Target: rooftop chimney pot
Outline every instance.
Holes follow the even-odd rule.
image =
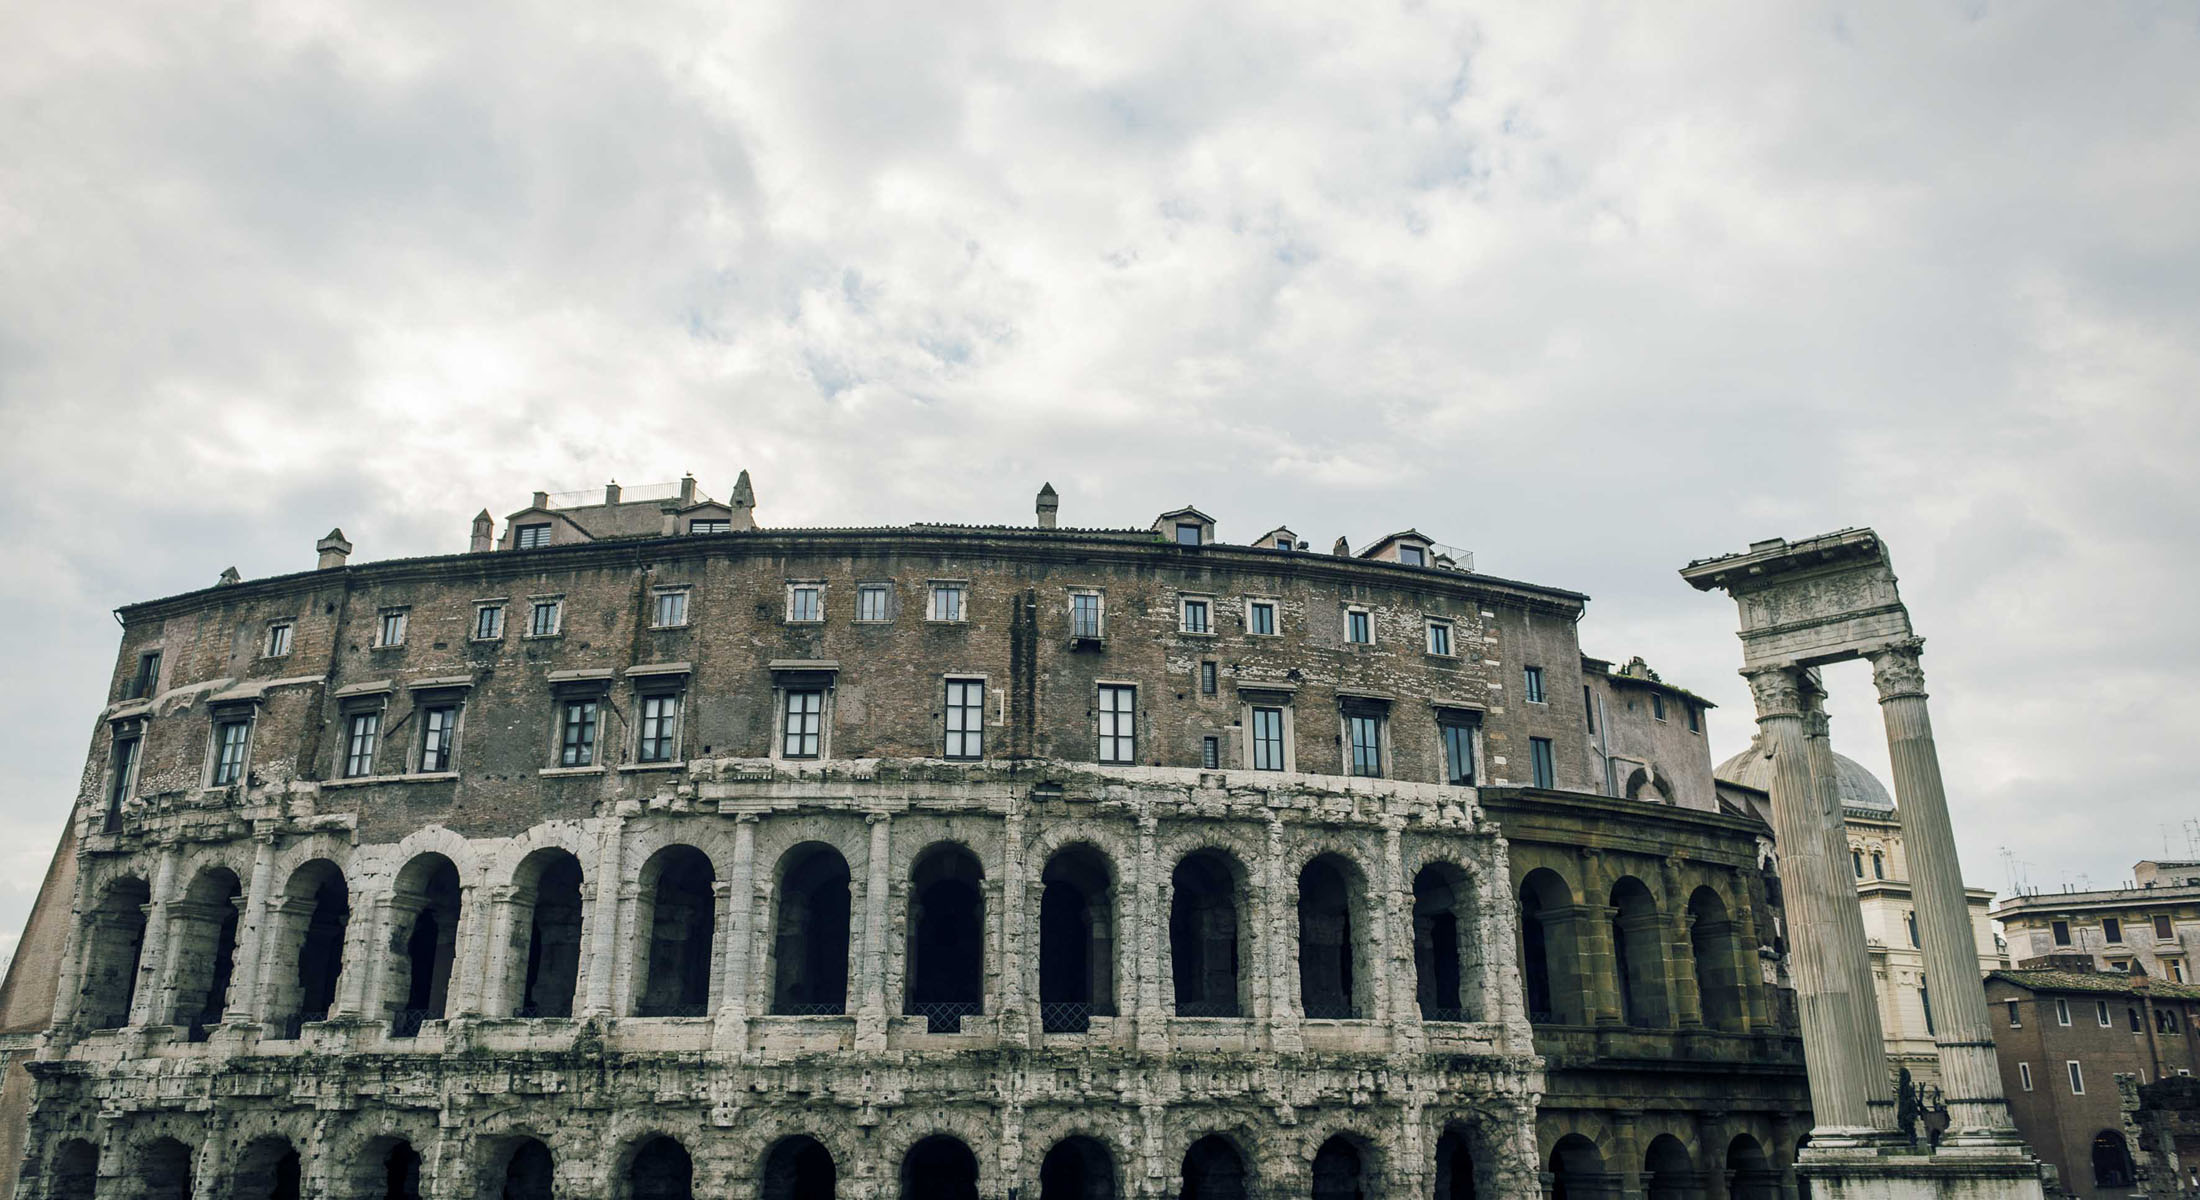
[[[617,505],[620,501],[621,489],[614,479],[607,484],[605,490],[605,505]]]
[[[318,568],[325,569],[343,567],[354,546],[344,536],[340,528],[333,528],[330,533],[316,543],[316,549],[318,553]]]
[[[1037,524],[1041,528],[1052,529],[1057,527],[1059,500],[1055,490],[1048,481],[1043,484],[1037,496],[1036,503]]]

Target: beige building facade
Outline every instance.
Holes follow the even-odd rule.
[[[2073,955],[2090,958],[2097,971],[2137,971],[2173,982],[2195,982],[2193,953],[2200,944],[2200,862],[2162,859],[2136,862],[2130,887],[2060,892],[2022,891],[1995,904],[1992,914],[2000,923],[2018,966]]]

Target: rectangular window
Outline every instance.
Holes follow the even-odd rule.
[[[1872,870],[1873,878],[1881,880],[1885,879],[1884,857],[1882,852],[1874,850],[1871,855]]]
[[[2184,983],[2186,978],[2183,962],[2179,959],[2172,958],[2163,960],[2168,970],[2169,975],[2173,982]]]
[[[111,832],[119,828],[121,810],[133,787],[133,773],[140,740],[134,737],[116,739],[113,748],[112,776],[109,789],[105,828]]]
[[[1211,632],[1210,602],[1203,599],[1184,598],[1181,602],[1181,632],[1203,634]]]
[[[2109,1003],[2104,1000],[2096,1000],[2096,1007],[2097,1022],[2100,1027],[2109,1028],[2113,1026]]]
[[[1685,705],[1688,727],[1691,732],[1701,732],[1700,709],[1693,702]]]
[[[2019,1062],[2018,1067],[2018,1076],[2021,1090],[2028,1092],[2034,1090],[2031,1068],[2029,1062]]]
[[[1858,879],[1862,879],[1864,875],[1863,855],[1861,850],[1852,848],[1851,852],[1854,875]]]
[[[1654,720],[1662,722],[1666,720],[1665,705],[1662,695],[1653,692],[1652,696]]]
[[[2056,1017],[2059,1026],[2067,1027],[2072,1024],[2071,1016],[2067,1000],[2062,998],[2057,998],[2054,1002]]]
[[[1175,525],[1176,540],[1179,545],[1201,545],[1203,540],[1201,525],[1197,523],[1183,522]]]
[[[1381,746],[1381,718],[1363,714],[1348,714],[1346,719],[1351,751],[1351,767],[1353,776],[1381,777],[1383,773]]]
[[[1216,695],[1218,690],[1218,665],[1212,661],[1201,661],[1199,668],[1200,692],[1204,695]]]
[[[821,757],[822,690],[806,689],[786,691],[784,703],[782,757],[790,759],[815,759]]]
[[[2122,931],[2120,919],[2107,917],[2102,920],[2102,926],[2105,942],[2113,944],[2122,942]]]
[[[1452,642],[1452,625],[1447,621],[1429,621],[1427,628],[1428,654],[1447,657],[1453,655]]]
[[[1448,721],[1440,723],[1440,733],[1445,755],[1447,783],[1460,786],[1473,786],[1475,782],[1475,769],[1473,749],[1473,727],[1465,722]]]
[[[1215,736],[1205,736],[1202,740],[1202,767],[1211,770],[1220,768],[1220,738]]]
[[[1426,566],[1426,555],[1424,549],[1418,546],[1410,545],[1401,545],[1398,549],[1398,560],[1402,565],[1421,566]]]
[[[1252,712],[1252,765],[1254,770],[1279,771],[1285,770],[1284,718],[1283,709],[1276,707],[1253,707]]]
[[[1100,686],[1098,693],[1098,759],[1104,763],[1130,764],[1136,762],[1136,743],[1135,688],[1124,686]]]
[[[474,640],[489,641],[502,639],[504,623],[504,606],[500,604],[478,606],[474,635]]]
[[[1935,1026],[1933,1012],[1930,1002],[1929,988],[1925,985],[1921,977],[1919,991],[1922,1014],[1927,1035],[1932,1036],[1935,1031]]]
[[[380,711],[352,713],[348,719],[343,776],[348,777],[362,777],[372,774],[379,729]]]
[[[2136,1006],[2127,1007],[2127,1022],[2130,1033],[2144,1033],[2139,1010]]]
[[[945,729],[944,756],[951,759],[972,760],[982,757],[985,684],[980,680],[951,679],[946,681]]]
[[[1531,738],[1530,743],[1533,786],[1546,789],[1555,788],[1555,766],[1551,740],[1547,738]]]
[[[1373,644],[1371,615],[1368,611],[1354,609],[1346,613],[1346,635],[1348,643],[1359,644]]]
[[[2022,1028],[2019,1005],[2019,1000],[2008,1000],[2006,1004],[2007,1019],[2009,1028],[2014,1029]]]
[[[2069,926],[2067,921],[2051,921],[2051,931],[2054,944],[2060,946],[2067,946],[2072,944]]]
[[[564,767],[581,767],[593,765],[598,721],[598,701],[594,699],[573,699],[564,703],[561,723],[559,764]]]
[[[554,599],[534,601],[531,606],[529,637],[545,637],[557,635],[560,630],[562,601]]]
[[[220,787],[235,784],[244,777],[250,720],[227,720],[219,723],[216,728],[216,753],[212,774],[212,786]]]
[[[965,620],[965,588],[958,584],[938,584],[931,587],[929,620],[945,622],[961,622]]]
[[[515,531],[515,548],[523,550],[543,547],[549,545],[550,524],[545,523],[519,526]]]
[[[1273,636],[1277,633],[1276,604],[1270,601],[1249,601],[1247,611],[1247,633],[1256,636]]]
[[[2172,940],[2174,937],[2171,917],[2167,915],[2155,915],[2152,919],[2154,935],[2157,940]]]
[[[2072,1095],[2083,1095],[2085,1091],[2081,1063],[2076,1060],[2069,1060],[2066,1064],[2068,1072],[2071,1091]]]
[[[1523,698],[1526,703],[1546,703],[1543,669],[1538,666],[1529,666],[1524,668],[1524,681]]]
[[[1592,734],[1596,733],[1595,716],[1595,706],[1590,687],[1585,684],[1583,688],[1585,725],[1586,731]]]
[[[1289,551],[1294,549],[1293,541],[1290,537],[1280,536],[1274,539],[1274,548],[1281,550]]]
[[[1070,598],[1071,637],[1081,639],[1096,640],[1102,638],[1102,598],[1098,593],[1073,593]]]
[[[866,623],[884,623],[890,620],[891,589],[888,585],[878,584],[858,585],[856,621]]]
[[[457,709],[454,705],[440,705],[426,708],[422,715],[422,751],[419,770],[424,773],[440,773],[452,770]]]
[[[790,623],[816,623],[822,621],[822,586],[814,584],[789,584],[787,591],[787,611],[786,620]]]
[[[691,519],[689,530],[690,534],[717,534],[730,532],[730,519]]]
[[[1921,947],[1916,916],[1914,912],[1905,913],[1906,927],[1910,943],[1914,947]]]
[[[387,610],[380,613],[377,646],[382,647],[392,647],[402,645],[405,637],[407,614],[404,610]]]
[[[676,761],[678,754],[678,722],[681,698],[677,692],[646,694],[640,698],[640,718],[637,762],[660,763]]]
[[[161,651],[152,651],[140,655],[138,669],[129,686],[125,699],[139,699],[152,695],[157,685],[161,660]]]
[[[290,653],[293,639],[293,624],[287,621],[274,623],[269,626],[265,653],[267,657],[285,657]]]
[[[656,593],[652,625],[657,628],[681,627],[687,625],[687,608],[688,592],[681,590]]]

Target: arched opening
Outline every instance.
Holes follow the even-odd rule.
[[[1188,1148],[1183,1161],[1180,1200],[1245,1200],[1247,1193],[1245,1162],[1234,1146],[1221,1135],[1209,1135],[1196,1141]]]
[[[146,909],[151,900],[149,886],[141,879],[126,877],[110,883],[86,918],[79,1014],[84,1027],[95,1030],[117,1028],[127,1025],[134,999],[146,925]]]
[[[838,849],[815,842],[794,847],[781,858],[777,926],[774,939],[772,1013],[795,1015],[844,1014],[847,1010],[851,917],[850,868]]]
[[[1042,1162],[1040,1174],[1040,1200],[1116,1200],[1115,1172],[1112,1156],[1107,1147],[1096,1139],[1083,1136],[1073,1136],[1059,1141],[1050,1149]]]
[[[1043,1028],[1047,1032],[1084,1032],[1091,1016],[1114,1014],[1114,941],[1111,899],[1112,876],[1107,859],[1090,845],[1074,845],[1056,852],[1046,865],[1041,876],[1039,985]]]
[[[317,859],[300,866],[287,880],[277,920],[280,935],[271,948],[277,967],[274,992],[268,999],[266,1014],[276,1036],[296,1039],[304,1022],[326,1020],[333,1005],[343,964],[343,950],[350,912],[348,887],[340,868],[326,859]]]
[[[1611,935],[1614,958],[1614,984],[1623,1022],[1631,1026],[1655,1028],[1669,1024],[1666,998],[1664,949],[1660,934],[1661,918],[1652,895],[1642,881],[1629,875],[1620,879],[1611,890],[1609,905],[1613,911]]]
[[[1692,894],[1689,904],[1690,934],[1695,973],[1704,1023],[1711,1029],[1740,1032],[1745,1026],[1744,1004],[1746,981],[1734,925],[1719,894],[1709,887],[1700,887]]]
[[[765,1160],[758,1200],[833,1200],[837,1193],[837,1170],[832,1156],[821,1143],[804,1134],[783,1139],[772,1147]]]
[[[1359,948],[1354,928],[1354,914],[1359,905],[1358,871],[1347,861],[1335,854],[1323,854],[1310,861],[1300,872],[1297,906],[1300,996],[1304,1015],[1310,1018],[1347,1019],[1363,1016],[1367,1008],[1362,1002],[1364,973],[1358,969]]]
[[[257,1137],[245,1147],[232,1174],[231,1183],[235,1200],[300,1200],[302,1176],[300,1154],[287,1138],[277,1135]]]
[[[1780,1174],[1771,1164],[1761,1144],[1752,1136],[1744,1134],[1735,1137],[1727,1148],[1725,1163],[1729,1181],[1728,1194],[1731,1200],[1781,1200]]]
[[[1560,1140],[1554,1148],[1548,1165],[1552,1178],[1551,1200],[1598,1200],[1617,1195],[1605,1174],[1601,1155],[1588,1139],[1578,1134],[1570,1134]]]
[[[2095,1186],[2121,1188],[2134,1186],[2136,1179],[2134,1167],[2125,1139],[2120,1132],[2104,1129],[2097,1134],[2092,1142],[2092,1167]]]
[[[1177,1015],[1189,1017],[1236,1017],[1243,1014],[1241,988],[1241,927],[1237,907],[1237,892],[1241,874],[1233,860],[1214,850],[1200,850],[1184,857],[1173,871],[1170,925],[1170,946]]]
[[[1350,1139],[1343,1135],[1333,1135],[1320,1146],[1313,1161],[1311,1194],[1314,1200],[1366,1200],[1369,1194],[1365,1179],[1361,1149]]]
[[[202,870],[192,881],[183,899],[171,907],[170,960],[173,964],[173,1007],[163,1017],[164,1023],[186,1027],[188,1040],[203,1040],[208,1029],[221,1023],[232,981],[241,890],[237,876],[225,867]]]
[[[1699,1178],[1693,1159],[1683,1143],[1670,1134],[1662,1134],[1652,1141],[1645,1154],[1645,1183],[1647,1200],[1694,1200],[1701,1195]]]
[[[1465,1021],[1470,1019],[1464,967],[1469,951],[1465,901],[1470,894],[1463,871],[1453,864],[1440,863],[1424,866],[1414,879],[1413,921],[1417,1001],[1423,1021]]]
[[[690,1155],[678,1141],[668,1136],[656,1136],[639,1147],[629,1165],[625,1200],[694,1200],[693,1183],[693,1163]]]
[[[505,976],[512,1015],[524,1018],[564,1018],[572,1016],[578,981],[582,939],[584,874],[578,858],[563,849],[545,848],[528,855],[514,875],[516,913],[507,950]]]
[[[95,1144],[83,1139],[70,1139],[61,1143],[50,1160],[48,1196],[53,1200],[94,1200],[98,1171],[98,1152]]]
[[[962,1019],[982,1012],[984,957],[983,873],[976,857],[961,845],[942,842],[920,855],[912,871],[907,927],[908,945],[906,1013],[924,1016],[930,1032],[960,1032]]]
[[[421,1200],[421,1176],[422,1158],[407,1140],[399,1138],[379,1139],[369,1144],[366,1168],[373,1183],[360,1193],[362,1200]]]
[[[978,1163],[972,1151],[959,1139],[946,1135],[934,1135],[917,1142],[904,1157],[900,1171],[900,1200],[978,1200]]]
[[[1576,938],[1576,908],[1569,888],[1563,879],[1548,868],[1538,868],[1524,877],[1520,891],[1521,961],[1524,987],[1531,1022],[1577,1025],[1587,1023]]]
[[[398,873],[390,902],[391,926],[403,936],[389,964],[382,1003],[394,1037],[414,1037],[424,1022],[444,1018],[456,948],[460,913],[460,879],[455,865],[442,854],[429,853],[417,856]]]
[[[650,930],[636,1013],[644,1017],[696,1017],[708,1015],[716,922],[715,872],[708,857],[692,846],[674,845],[662,848],[645,863],[638,882],[644,908],[637,922]]]
[[[1436,1148],[1435,1177],[1435,1200],[1476,1200],[1475,1166],[1469,1137],[1464,1129],[1454,1126],[1447,1129],[1439,1139]]]
[[[499,1175],[500,1188],[483,1200],[552,1200],[555,1193],[555,1168],[553,1156],[545,1144],[534,1137],[523,1137],[508,1146]]]
[[[191,1149],[176,1138],[162,1137],[149,1142],[138,1152],[136,1165],[138,1189],[137,1196],[142,1200],[192,1200],[194,1189]]]

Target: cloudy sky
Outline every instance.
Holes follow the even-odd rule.
[[[475,510],[513,511],[530,492],[697,477],[717,496],[750,468],[767,524],[1026,519],[1040,481],[1056,483],[1067,523],[1131,525],[1187,501],[1219,515],[1226,540],[1288,521],[1321,547],[1410,525],[1474,551],[1483,571],[1588,591],[1587,650],[1651,663],[1723,704],[1711,725],[1720,758],[1749,736],[1731,604],[1682,585],[1678,566],[1762,538],[1870,524],[1889,539],[1917,622],[1968,876],[2002,888],[2005,845],[2037,886],[2118,881],[2200,815],[2191,773],[2200,525],[2200,23],[2190,5],[1537,6],[1469,12],[1438,4],[648,4],[29,1],[0,5],[0,655],[12,685],[0,690],[0,924],[12,941],[71,798],[117,645],[116,604],[311,565],[314,538],[340,524],[367,559],[461,550]],[[1836,747],[1884,770],[1883,740],[1865,669],[1836,672]]]

